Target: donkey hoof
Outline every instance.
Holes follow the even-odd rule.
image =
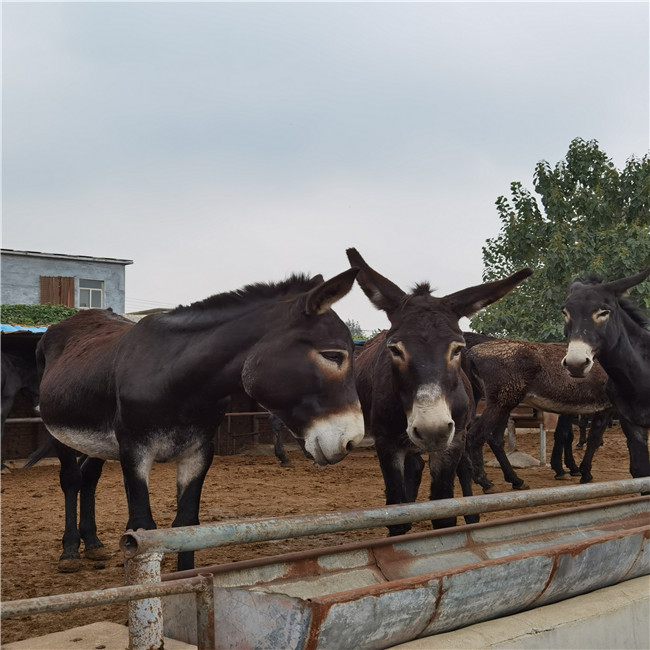
[[[569,474],[565,472],[560,472],[562,473],[556,473],[554,477],[555,479],[556,480],[566,480],[570,478],[570,476]]]
[[[570,470],[570,475],[574,477],[579,476],[581,476],[581,471],[577,468]]]
[[[490,494],[497,493],[500,491],[493,485],[487,487],[483,487],[482,490],[484,494]]]
[[[529,485],[522,481],[520,484],[513,484],[513,489],[516,490],[520,491],[524,490],[528,490],[530,489]]]
[[[84,558],[95,561],[103,561],[107,560],[111,558],[113,554],[105,547],[101,546],[87,549],[84,550]]]
[[[591,475],[583,475],[580,480],[580,484],[585,484],[590,482],[593,480],[593,476]]]
[[[68,558],[64,559],[60,559],[58,563],[58,571],[62,573],[72,573],[77,572],[81,569],[82,565],[80,558]]]

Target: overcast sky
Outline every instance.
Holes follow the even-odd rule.
[[[532,190],[534,166],[542,159],[554,164],[564,157],[573,138],[596,139],[620,169],[630,155],[643,156],[649,149],[649,6],[647,2],[443,3],[2,3],[3,66],[3,201],[2,242],[3,248],[133,259],[126,272],[126,310],[183,304],[257,281],[281,280],[293,271],[332,276],[349,267],[344,249],[354,245],[374,268],[405,288],[428,279],[441,295],[482,282],[482,245],[500,232],[495,201],[516,180]],[[343,319],[354,318],[366,329],[383,328],[388,323],[357,288],[336,307]]]

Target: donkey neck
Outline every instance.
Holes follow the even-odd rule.
[[[631,319],[624,311],[620,314],[619,325],[619,336],[600,351],[598,358],[611,382],[615,385],[619,394],[627,394],[631,396],[641,394],[647,396],[650,391],[650,333]]]
[[[191,367],[203,367],[205,373],[210,375],[210,382],[212,389],[226,396],[236,389],[240,382],[242,368],[246,358],[255,344],[272,331],[277,330],[288,324],[290,303],[277,301],[242,310],[225,319],[222,314],[214,313],[212,319],[209,312],[202,313],[198,318],[188,319],[186,314],[167,314],[161,323],[165,331],[165,337],[169,344],[163,354],[174,357],[178,370],[181,375]]]

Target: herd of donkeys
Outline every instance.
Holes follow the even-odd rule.
[[[121,461],[129,513],[127,529],[155,528],[147,480],[153,462],[177,461],[178,503],[174,526],[198,525],[201,487],[214,455],[214,432],[228,405],[229,396],[240,386],[298,438],[305,453],[321,466],[340,461],[367,434],[372,436],[385,484],[387,505],[416,501],[427,453],[431,499],[451,498],[457,476],[464,495],[471,495],[473,482],[488,492],[493,486],[484,472],[482,451],[485,441],[492,447],[506,478],[516,490],[527,487],[509,463],[503,444],[503,429],[513,408],[521,403],[567,415],[595,413],[581,468],[565,459],[570,471],[581,472],[583,482],[591,480],[591,460],[614,409],[626,438],[632,477],[650,476],[647,436],[650,425],[650,332],[645,314],[626,297],[627,291],[650,276],[650,269],[609,283],[594,277],[571,282],[563,307],[567,343],[538,343],[490,337],[461,331],[459,321],[502,298],[533,273],[525,268],[506,278],[463,289],[443,297],[433,296],[427,283],[418,284],[408,293],[369,266],[355,248],[346,250],[351,268],[330,279],[295,275],[282,282],[256,284],[134,322],[106,310],[84,310],[48,329],[37,346],[39,409],[61,462],[61,485],[65,494],[66,524],[59,570],[72,571],[79,569],[81,540],[86,558],[95,560],[107,557],[95,525],[94,494],[106,458]],[[330,307],[350,291],[355,281],[375,307],[385,312],[391,325],[368,342],[356,357],[348,328]],[[193,553],[185,552],[178,555],[179,570],[193,567]],[[552,466],[558,475],[563,473],[561,453],[553,453]],[[432,522],[437,528],[456,524],[455,517]],[[410,526],[390,526],[390,535],[404,534]],[[486,400],[481,415],[475,415],[479,398]],[[81,508],[77,525],[77,494]]]

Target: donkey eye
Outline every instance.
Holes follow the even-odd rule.
[[[465,346],[461,344],[460,344],[453,348],[451,352],[451,359],[456,358],[460,356],[462,351],[462,350]]]
[[[388,348],[391,354],[396,358],[400,359],[404,359],[404,354],[402,350],[398,345],[394,344],[388,344]]]
[[[607,309],[603,309],[596,312],[595,316],[597,320],[606,320],[609,316],[611,311]]]
[[[571,319],[567,310],[563,308],[562,311],[563,314],[565,319],[565,322],[567,322]]]
[[[324,351],[320,351],[320,355],[327,360],[335,363],[339,366],[341,366],[345,359],[345,353],[340,351],[330,350],[326,350]]]

